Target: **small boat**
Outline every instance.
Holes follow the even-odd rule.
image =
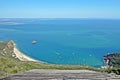
[[[36,44],[38,42],[34,40],[33,39],[32,44]]]

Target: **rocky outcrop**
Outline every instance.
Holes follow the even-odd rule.
[[[119,68],[120,66],[120,53],[110,53],[112,54],[108,54],[104,56],[104,61],[106,65],[106,66],[110,68],[111,67],[115,67]]]
[[[10,41],[0,42],[0,54],[3,54],[1,55],[6,56],[19,59],[21,61],[28,61],[39,62],[41,61],[38,61],[29,57],[30,56],[27,56],[20,51],[19,50],[16,45],[11,39]]]
[[[14,45],[13,41],[9,40],[11,41],[0,42],[1,46],[0,44],[0,53],[5,56],[16,57],[14,51]]]
[[[120,76],[114,74],[110,75],[112,74],[109,74],[98,72],[86,70],[44,70],[34,69],[36,70],[32,70],[22,73],[10,76],[2,80],[120,80]]]

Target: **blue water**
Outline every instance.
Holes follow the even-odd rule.
[[[0,19],[0,40],[13,40],[16,42],[17,46],[22,52],[31,57],[38,60],[49,63],[56,64],[64,64],[83,65],[87,65],[97,67],[104,65],[103,60],[103,56],[108,53],[115,52],[120,52],[120,20],[104,19]],[[35,44],[31,44],[32,40],[36,40],[38,42]]]

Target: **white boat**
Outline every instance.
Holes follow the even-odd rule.
[[[36,44],[38,42],[34,40],[33,39],[32,44]]]

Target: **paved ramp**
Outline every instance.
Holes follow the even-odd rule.
[[[36,70],[32,70],[22,73],[18,73],[20,74],[13,75],[7,78],[6,78],[2,80],[120,80],[120,76],[112,75],[104,73],[97,72],[93,71],[85,70],[40,70],[34,69]]]

